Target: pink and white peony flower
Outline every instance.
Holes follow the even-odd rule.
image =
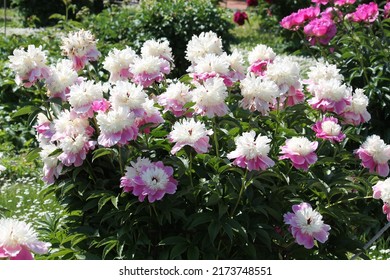
[[[315,142],[311,142],[305,137],[295,137],[286,140],[285,145],[281,147],[281,154],[283,155],[278,158],[281,159],[290,159],[294,167],[298,169],[302,169],[308,171],[309,165],[314,164],[317,160],[317,155],[314,153],[318,146],[318,142],[314,141]]]
[[[203,83],[203,85],[198,85],[192,92],[192,99],[195,103],[194,107],[195,113],[204,116],[211,118],[215,116],[223,116],[227,114],[229,110],[225,102],[225,100],[228,94],[227,89],[222,78],[210,78]]]
[[[180,117],[185,113],[187,109],[182,107],[187,103],[191,101],[192,97],[190,93],[190,87],[180,82],[176,82],[178,83],[173,83],[169,85],[165,92],[157,97],[159,104],[164,107],[164,112],[169,110],[173,113],[175,117]]]
[[[73,165],[76,167],[81,166],[86,158],[86,156],[90,150],[93,150],[96,144],[96,141],[90,141],[88,136],[82,134],[75,137],[68,136],[60,140],[58,146],[63,152],[57,157],[65,166],[69,166]]]
[[[139,175],[133,178],[134,186],[132,189],[132,194],[139,197],[138,198],[142,203],[147,196],[149,202],[151,203],[157,200],[161,200],[165,194],[174,194],[176,191],[178,182],[173,177],[173,168],[169,166],[165,166],[160,160],[159,162],[153,163],[149,165],[143,165],[139,171]]]
[[[321,214],[317,211],[312,209],[311,205],[307,203],[303,202],[292,206],[293,213],[291,212],[286,213],[283,217],[286,224],[289,225],[289,230],[299,245],[303,245],[306,249],[310,249],[314,247],[314,239],[324,244],[328,239],[331,227],[323,222],[323,218]]]
[[[98,138],[98,143],[105,147],[110,147],[116,144],[126,145],[129,141],[137,139],[138,133],[138,127],[136,122],[136,118],[133,112],[131,112],[127,109],[122,107],[120,108],[114,109],[104,112],[99,112],[96,117],[97,122],[100,129],[100,134]]]
[[[141,171],[144,166],[148,166],[152,165],[151,161],[147,158],[144,158],[138,157],[136,162],[132,161],[129,166],[126,167],[126,172],[124,176],[121,179],[120,187],[123,188],[124,193],[125,192],[132,192],[136,184],[134,181],[134,177],[135,178],[141,174]]]
[[[311,92],[314,96],[308,102],[312,108],[320,110],[324,112],[333,112],[337,114],[341,114],[345,109],[345,108],[351,104],[351,89],[346,86],[345,84],[341,84],[339,80],[333,79],[328,80],[319,80],[317,84],[310,87]]]
[[[388,162],[390,159],[390,145],[385,144],[385,143],[379,136],[375,135],[370,135],[366,140],[355,152],[362,161],[362,165],[366,168],[368,168],[370,173],[376,173],[383,177],[388,176],[389,172],[389,167]]]
[[[363,89],[356,89],[353,95],[352,96],[351,104],[345,108],[345,109],[341,115],[343,118],[343,122],[348,124],[352,124],[356,126],[369,121],[371,119],[371,115],[367,110],[368,105],[369,101],[368,97],[364,94]]]
[[[37,123],[34,127],[37,133],[36,137],[39,142],[39,143],[43,143],[46,144],[50,142],[53,135],[54,135],[55,131],[53,122],[49,121],[47,117],[42,113],[39,113],[37,117]]]
[[[49,97],[60,98],[64,101],[66,101],[69,94],[70,89],[69,88],[77,83],[81,82],[76,71],[72,67],[72,61],[67,59],[63,59],[56,64],[56,65],[51,67],[50,75],[46,81],[46,85],[48,89],[48,93]]]
[[[132,81],[138,85],[142,85],[144,88],[149,86],[156,82],[160,82],[164,79],[165,75],[170,73],[170,65],[168,61],[164,59],[157,57],[153,57],[135,58],[133,64],[130,65],[130,71],[132,75]]]
[[[42,51],[42,45],[37,48],[33,45],[29,45],[26,52],[22,49],[15,49],[12,55],[8,57],[10,62],[9,67],[14,71],[16,75],[15,80],[16,84],[20,85],[22,84],[26,87],[30,87],[34,84],[39,80],[46,79],[49,75],[50,71],[48,66],[46,65],[47,59],[45,51]]]
[[[134,61],[137,55],[133,49],[129,47],[124,48],[126,49],[119,50],[115,48],[110,51],[105,59],[103,63],[103,68],[110,72],[110,76],[109,81],[112,82],[121,81],[119,80],[126,81],[132,78],[132,74],[130,71],[130,66]]]
[[[282,94],[286,93],[291,87],[298,88],[300,87],[300,68],[298,64],[287,57],[282,58],[276,58],[273,63],[269,64],[265,74],[267,78],[275,82],[278,86]]]
[[[90,61],[97,61],[99,56],[101,55],[96,46],[97,41],[90,31],[86,31],[82,29],[82,30],[74,32],[70,32],[67,37],[62,37],[62,44],[61,48],[63,55],[67,56],[73,62],[73,66],[74,70],[78,71],[84,68],[85,65]]]
[[[307,74],[308,78],[305,82],[308,86],[308,90],[312,92],[312,87],[316,85],[322,80],[336,80],[340,82],[341,83],[344,79],[344,78],[340,73],[340,69],[338,69],[336,65],[325,63],[318,62],[315,66],[311,66]]]
[[[132,83],[123,81],[118,81],[113,87],[110,92],[110,96],[109,100],[111,105],[114,109],[118,109],[122,107],[128,109],[135,114],[136,117],[142,116],[144,113],[143,107],[142,109],[143,104],[148,98],[146,93],[141,85],[136,85]]]
[[[88,118],[93,117],[94,113],[94,108],[93,106],[94,102],[103,100],[103,87],[101,83],[95,83],[91,80],[87,80],[82,82],[79,84],[74,85],[69,88],[69,96],[68,100],[74,112],[83,117],[87,117]]]
[[[169,45],[169,42],[166,40],[147,40],[143,45],[141,49],[141,53],[142,57],[158,57],[172,63],[173,61],[172,50]]]
[[[390,221],[390,178],[387,178],[387,179],[383,181],[379,181],[377,184],[372,187],[373,191],[373,198],[382,200],[384,204],[382,209],[384,214],[386,214],[387,220]]]
[[[273,160],[268,157],[268,153],[270,152],[270,146],[269,144],[271,140],[268,137],[259,135],[256,138],[256,134],[253,130],[249,132],[244,132],[242,135],[235,138],[236,149],[228,154],[227,153],[227,158],[231,159],[235,159],[232,163],[240,167],[248,169],[249,171],[254,170],[265,170],[271,167],[275,164]]]
[[[65,110],[57,117],[59,118],[53,120],[54,128],[55,132],[50,141],[55,141],[60,140],[67,137],[75,137],[78,135],[84,135],[91,136],[95,130],[90,126],[88,119],[81,117],[72,111]]]
[[[37,234],[30,224],[25,223],[25,222],[10,218],[0,218],[0,258],[5,258],[13,260],[33,260],[34,258],[33,253],[40,254],[46,254],[51,244],[44,242],[38,240]]]
[[[51,156],[52,153],[56,151],[59,147],[53,144],[48,143],[50,144],[46,144],[40,145],[41,149],[40,153],[40,157],[43,163],[43,175],[44,173],[42,180],[48,185],[53,184],[58,177],[60,176],[63,166],[63,164],[58,160],[58,156],[56,155]]]
[[[193,35],[190,41],[188,42],[186,52],[186,56],[185,58],[193,64],[194,64],[200,59],[209,54],[221,55],[223,51],[222,48],[222,41],[220,37],[215,33],[210,31],[208,32],[202,32],[199,36]]]
[[[203,82],[215,77],[219,77],[222,78],[226,86],[232,86],[233,82],[228,75],[229,71],[230,64],[228,60],[226,55],[224,56],[217,56],[214,54],[207,54],[202,58],[198,60],[196,65],[192,68],[194,72],[189,75],[193,77],[194,81],[199,82]]]
[[[250,65],[247,72],[251,72],[258,76],[263,76],[266,70],[267,70],[268,64],[272,63],[276,57],[276,55],[272,48],[262,44],[258,44],[248,55],[248,60]]]
[[[213,134],[213,130],[207,130],[204,124],[200,122],[196,122],[193,118],[189,120],[185,119],[177,122],[173,125],[172,130],[168,136],[169,141],[175,144],[171,151],[172,155],[176,153],[186,145],[193,147],[197,153],[206,153],[211,146],[209,143],[209,135]]]
[[[229,73],[228,71],[227,77],[229,77],[230,81],[234,83],[235,82],[239,81],[245,78],[244,58],[243,57],[242,53],[236,50],[233,50],[232,54],[228,55],[226,55],[226,60],[228,61],[229,65]]]
[[[150,129],[157,126],[157,125],[165,122],[159,110],[153,105],[155,104],[153,100],[149,99],[147,99],[142,105],[143,112],[144,112],[142,116],[137,118],[138,127],[141,128],[141,126],[146,125],[144,124],[148,124],[150,125],[142,130],[147,134],[150,133]]]
[[[316,137],[331,141],[332,142],[340,142],[347,136],[342,132],[342,128],[338,123],[338,119],[333,117],[324,117],[322,120],[318,121],[314,124],[312,128],[316,133]]]
[[[257,77],[252,73],[247,75],[245,79],[241,81],[241,94],[244,98],[239,103],[242,108],[247,109],[251,111],[258,111],[264,116],[268,115],[271,106],[280,95],[279,86],[273,81],[261,77]]]

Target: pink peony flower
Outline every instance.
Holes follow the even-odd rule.
[[[384,214],[386,214],[387,220],[390,221],[390,178],[387,178],[387,179],[383,181],[379,181],[377,184],[372,187],[373,191],[373,198],[382,200],[384,204],[382,209]]]
[[[331,39],[335,36],[337,32],[337,28],[336,25],[331,18],[327,17],[323,17],[319,18],[316,18],[310,21],[304,28],[304,33],[306,34],[311,45],[314,45],[318,43],[323,45],[327,45]]]
[[[209,135],[213,134],[213,130],[207,130],[204,124],[200,122],[197,122],[193,119],[188,120],[184,119],[184,120],[177,122],[173,125],[172,130],[168,136],[169,141],[175,144],[171,151],[172,155],[176,153],[182,148],[187,145],[193,147],[197,153],[206,153],[210,147],[209,140]]]
[[[374,22],[377,18],[379,14],[378,7],[378,6],[375,2],[371,2],[367,4],[361,4],[357,7],[355,12],[346,15],[346,18],[354,22]]]
[[[386,145],[384,141],[380,137],[376,135],[370,135],[366,140],[355,152],[362,161],[362,165],[366,168],[368,168],[370,173],[376,173],[381,176],[384,177],[388,176],[389,172],[389,167],[388,162],[390,159],[390,145]]]
[[[8,57],[10,62],[9,67],[15,72],[16,76],[15,80],[18,85],[22,84],[26,87],[30,87],[34,84],[39,80],[46,79],[50,74],[50,68],[46,65],[47,61],[46,53],[42,49],[42,45],[37,48],[33,45],[29,45],[26,52],[22,49],[15,49],[12,55]]]
[[[251,132],[246,132],[241,136],[236,137],[235,141],[236,149],[228,154],[227,153],[227,158],[231,159],[235,159],[233,163],[238,166],[243,168],[247,168],[249,171],[254,170],[265,170],[275,164],[273,160],[268,157],[270,149],[269,143],[271,140],[265,136],[256,135],[254,131],[249,131]]]
[[[337,79],[331,79],[327,80],[319,80],[318,83],[309,85],[308,90],[315,95],[308,102],[312,108],[320,110],[324,112],[333,112],[337,114],[341,114],[345,109],[345,108],[351,104],[351,90],[348,88]]]
[[[110,76],[109,81],[114,82],[121,80],[126,81],[132,77],[129,67],[134,61],[137,56],[134,50],[127,46],[124,50],[119,50],[115,48],[110,51],[105,59],[103,63],[103,68],[110,72]]]
[[[305,95],[300,87],[298,88],[293,87],[295,86],[290,86],[290,87],[286,94],[281,96],[281,101],[284,102],[283,99],[285,100],[287,106],[294,106],[294,105],[303,103],[305,99]]]
[[[95,112],[105,112],[110,108],[111,104],[109,101],[103,98],[103,99],[93,101],[92,106],[92,110]]]
[[[324,5],[328,4],[329,0],[311,0],[312,3],[319,5]]]
[[[63,54],[72,60],[74,70],[78,71],[84,68],[85,65],[90,61],[97,61],[99,56],[101,55],[96,46],[97,41],[90,31],[81,30],[76,32],[70,32],[67,37],[62,38],[62,44],[61,49]]]
[[[74,138],[69,136],[64,138],[60,140],[58,145],[61,150],[62,148],[62,153],[57,157],[65,166],[69,166],[73,165],[76,167],[81,166],[83,162],[86,158],[86,156],[90,150],[93,150],[96,144],[96,141],[90,141],[88,136],[81,134]]]
[[[286,145],[281,147],[281,154],[284,154],[278,158],[281,159],[290,159],[294,167],[298,169],[302,169],[306,171],[308,170],[309,166],[317,161],[317,156],[314,151],[318,148],[318,142],[314,141],[315,142],[311,142],[305,137],[294,137],[286,140]]]
[[[120,187],[123,188],[124,193],[125,192],[132,192],[136,184],[134,181],[134,178],[140,175],[141,170],[144,166],[148,166],[152,165],[151,161],[147,158],[144,158],[138,157],[136,162],[132,161],[131,163],[130,161],[130,166],[126,167],[126,171],[125,175],[121,179]]]
[[[341,127],[338,123],[338,119],[337,119],[333,117],[324,117],[322,120],[318,121],[314,124],[312,128],[316,133],[316,137],[331,141],[332,142],[341,142],[346,136],[342,131]]]
[[[369,121],[371,118],[371,114],[367,111],[367,107],[369,102],[368,97],[364,94],[362,89],[356,89],[353,95],[352,96],[351,104],[345,108],[342,114],[341,115],[343,118],[343,123],[352,124],[356,126]]]
[[[320,13],[320,8],[317,6],[313,7],[310,7],[303,9],[298,10],[297,12],[293,13],[288,16],[284,17],[281,21],[280,24],[283,28],[291,30],[295,30],[294,31],[299,29],[299,27],[303,26],[305,22],[315,19]]]
[[[147,196],[149,202],[151,203],[157,200],[161,200],[166,193],[171,194],[175,193],[177,188],[177,181],[173,177],[173,168],[169,166],[165,166],[160,160],[159,162],[148,164],[142,165],[136,173],[138,173],[135,177],[131,178],[132,184],[130,188],[133,195],[138,196],[139,201],[143,202]],[[127,188],[126,187],[126,183],[129,178],[126,177],[123,181],[123,187]]]
[[[248,55],[248,60],[250,65],[247,72],[251,72],[258,76],[264,76],[269,64],[273,63],[273,62],[276,57],[276,55],[272,48],[262,44],[258,44]]]
[[[46,84],[48,91],[49,97],[54,98],[61,98],[62,101],[66,101],[68,97],[70,89],[69,89],[72,85],[76,84],[80,84],[82,82],[82,78],[79,78],[76,71],[72,67],[72,60],[64,59],[60,61],[54,66],[51,66],[50,71],[50,76],[46,80]]]
[[[191,96],[189,92],[191,88],[183,83],[179,82],[175,83],[169,85],[165,92],[157,97],[160,105],[164,107],[164,112],[169,110],[173,113],[175,117],[180,117],[185,113],[187,109],[182,107],[187,103],[191,101]]]
[[[357,1],[355,0],[334,0],[334,4],[338,6],[350,5],[355,3]]]
[[[258,6],[258,0],[246,0],[246,3],[248,7],[252,7],[251,6],[253,7]]]
[[[152,127],[156,127],[159,124],[164,123],[164,120],[159,110],[155,107],[154,106],[154,101],[149,99],[143,103],[143,109],[144,113],[141,117],[137,118],[137,124],[140,129],[143,125],[147,124],[149,125],[145,128],[143,130],[144,133],[149,134]]]
[[[384,7],[384,11],[383,14],[384,18],[388,18],[390,14],[390,2],[387,2]]]
[[[113,146],[117,144],[126,145],[129,141],[137,139],[138,133],[138,128],[135,116],[133,112],[130,112],[128,108],[119,107],[121,108],[114,109],[104,112],[99,112],[96,117],[96,119],[100,129],[100,134],[98,138],[98,143],[105,147],[109,147]]]
[[[157,57],[151,56],[140,58],[135,58],[133,64],[130,65],[130,71],[132,75],[132,80],[136,85],[141,85],[145,88],[150,86],[155,82],[160,82],[164,79],[165,75],[169,74],[171,69],[170,68],[170,64],[167,60]]]
[[[42,180],[48,185],[53,184],[57,178],[58,178],[61,173],[63,166],[63,164],[59,162],[58,157],[55,155],[50,155],[54,152],[59,148],[55,145],[51,143],[45,144],[40,143],[40,148],[42,149],[40,152],[40,156],[43,163],[43,175],[44,173]]]
[[[283,217],[286,224],[289,225],[289,230],[299,245],[303,245],[306,249],[310,249],[314,247],[314,239],[315,239],[322,243],[326,242],[329,236],[329,232],[331,227],[323,222],[321,214],[317,211],[312,209],[311,205],[307,203],[303,202],[292,206],[293,213],[291,212],[286,213]]]
[[[42,242],[38,240],[37,234],[30,224],[10,218],[0,218],[0,259],[5,258],[13,260],[33,260],[34,258],[32,252],[38,254],[46,254],[51,244],[49,243]]]
[[[239,25],[244,25],[246,20],[247,22],[248,20],[248,16],[246,12],[240,11],[236,11],[233,16],[233,21]]]

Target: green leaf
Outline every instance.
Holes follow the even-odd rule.
[[[189,247],[187,251],[187,258],[190,260],[198,260],[199,258],[199,248],[196,246],[193,245]]]
[[[40,154],[39,154],[41,150],[41,148],[36,148],[30,151],[29,152],[26,157],[27,162],[31,162],[40,157]]]
[[[208,231],[211,243],[214,243],[214,241],[219,232],[221,226],[219,222],[214,220],[209,224],[208,229]]]
[[[93,153],[92,163],[93,162],[96,160],[96,159],[106,155],[111,155],[115,153],[112,149],[108,148],[100,148],[96,150]]]
[[[184,238],[180,236],[170,236],[172,237],[168,237],[162,240],[158,243],[158,246],[172,245],[180,243],[187,243],[187,240]]]
[[[14,118],[25,115],[32,113],[35,111],[39,110],[41,109],[35,106],[29,105],[30,106],[26,106],[20,109],[16,112],[13,115],[12,113],[12,118]]]
[[[187,241],[185,242],[176,244],[172,249],[170,253],[170,259],[174,259],[181,255],[183,253],[187,250],[189,243],[188,245]]]

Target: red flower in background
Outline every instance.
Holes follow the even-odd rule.
[[[238,24],[239,25],[243,25],[245,24],[245,20],[248,20],[248,15],[245,13],[247,12],[237,11],[234,14],[234,19],[233,17],[234,22]]]
[[[246,0],[247,6],[254,6],[252,7],[258,6],[258,0]]]

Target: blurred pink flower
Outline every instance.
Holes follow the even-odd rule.
[[[243,168],[247,168],[249,171],[254,170],[265,170],[275,164],[273,160],[268,157],[268,154],[270,150],[269,142],[271,141],[268,137],[259,135],[256,138],[256,134],[253,130],[249,132],[246,132],[239,136],[235,138],[236,149],[228,154],[227,153],[227,158],[231,159],[235,159],[233,163],[238,166]]]
[[[362,161],[362,165],[366,168],[368,168],[370,173],[376,173],[381,176],[384,177],[388,176],[389,172],[389,167],[388,162],[390,159],[390,145],[386,145],[384,141],[380,137],[376,135],[370,135],[366,140],[355,152]]]
[[[387,2],[384,7],[384,13],[383,11],[384,18],[388,18],[390,14],[390,2]]]
[[[303,245],[306,249],[310,249],[314,247],[314,239],[315,239],[322,243],[326,242],[328,240],[329,234],[331,227],[323,222],[321,214],[317,211],[312,209],[311,205],[307,203],[303,202],[292,206],[293,213],[291,212],[286,213],[283,217],[286,224],[289,225],[289,230],[292,234],[296,241],[299,245]]]
[[[333,117],[324,117],[322,120],[318,121],[314,124],[312,128],[316,133],[316,137],[331,141],[332,142],[341,142],[346,136],[342,131],[341,127],[338,123],[338,119]]]
[[[367,4],[361,4],[357,7],[355,12],[346,15],[346,18],[354,22],[370,22],[370,23],[376,20],[379,14],[378,7],[378,6],[375,2],[371,2]]]
[[[323,17],[319,18],[316,18],[310,21],[304,28],[304,33],[306,34],[311,45],[315,45],[317,43],[324,45],[327,45],[331,39],[335,36],[337,32],[337,28],[336,25],[331,18],[327,17]]]
[[[304,23],[310,20],[312,20],[316,18],[320,13],[320,8],[318,7],[309,7],[307,8],[298,10],[297,12],[290,14],[290,15],[283,18],[280,23],[283,28],[291,30],[298,30],[301,25],[302,27]]]
[[[357,1],[355,0],[334,0],[334,4],[338,6],[348,5],[353,4]]]
[[[49,243],[42,242],[38,240],[37,234],[30,224],[26,224],[25,222],[10,218],[0,218],[0,259],[5,258],[13,260],[33,260],[34,258],[33,253],[42,254],[46,254],[51,244]]]
[[[245,20],[248,20],[248,16],[246,12],[240,11],[236,11],[233,16],[233,21],[239,25],[243,25],[245,24]]]
[[[294,167],[298,169],[302,169],[306,171],[308,170],[309,166],[317,161],[317,156],[314,151],[318,148],[318,142],[314,141],[315,142],[311,142],[305,137],[294,137],[286,140],[285,145],[281,147],[281,154],[283,155],[278,158],[281,159],[290,159]]]
[[[329,0],[311,0],[311,2],[320,5],[318,4],[324,5],[328,4]]]

